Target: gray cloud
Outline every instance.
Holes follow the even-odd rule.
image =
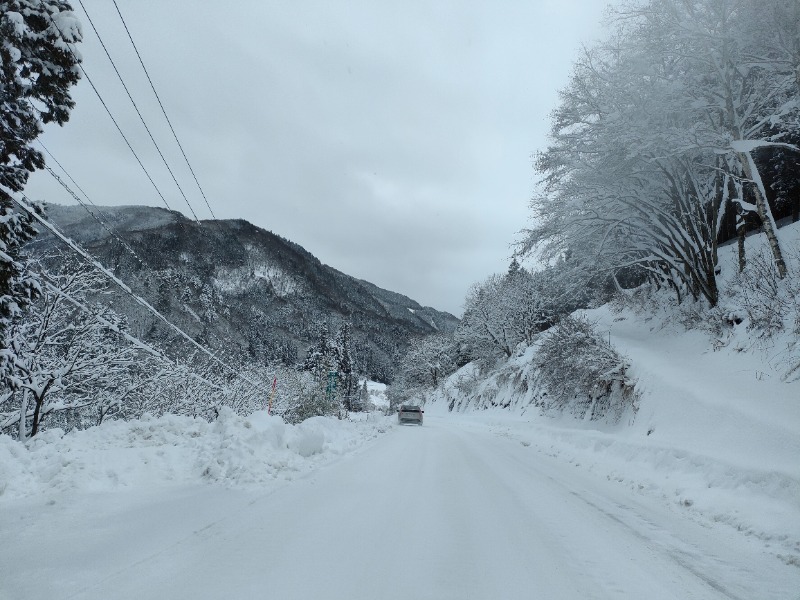
[[[243,218],[301,244],[331,266],[457,315],[469,284],[506,267],[514,234],[526,224],[528,200],[535,186],[529,155],[546,144],[547,118],[581,43],[598,36],[603,3],[592,0],[520,2],[291,2],[235,1],[224,6],[178,0],[121,0],[119,4],[217,217]],[[85,80],[76,89],[77,106],[66,128],[49,128],[42,139],[97,204],[162,204]],[[170,135],[112,5],[98,0],[83,0],[200,219],[210,216]],[[88,71],[174,210],[189,211],[139,123],[85,18],[82,51]],[[33,176],[27,192],[33,197],[66,204],[71,200],[44,173]]]

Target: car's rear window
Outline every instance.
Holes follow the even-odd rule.
[[[420,412],[421,409],[418,407],[403,407],[400,409],[404,412]]]

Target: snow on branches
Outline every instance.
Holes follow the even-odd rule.
[[[635,382],[629,376],[630,365],[585,318],[566,317],[544,335],[536,356],[537,382],[545,392],[540,401],[544,412],[568,412],[579,418],[591,420],[605,419],[616,423],[628,411],[636,412],[638,395],[635,389]]]
[[[71,5],[63,0],[0,0],[0,184],[16,193],[22,190],[30,172],[43,167],[44,161],[42,154],[30,145],[42,133],[44,124],[52,122],[64,125],[74,104],[69,89],[78,82],[80,57],[75,47],[82,37],[80,25],[72,12]]]
[[[25,260],[19,257],[20,248],[36,234],[31,216],[14,211],[11,194],[21,192],[31,172],[44,166],[44,157],[31,144],[43,132],[43,125],[50,122],[65,123],[74,104],[69,91],[78,79],[78,55],[73,45],[81,40],[81,31],[68,3],[62,0],[0,0],[0,379],[6,379],[15,368],[16,354],[8,330],[20,321],[23,311],[41,292],[41,282],[27,269]]]
[[[558,258],[580,246],[589,246],[595,273],[609,276],[631,268],[674,290],[679,301],[688,296],[715,304],[720,300],[716,280],[718,244],[739,233],[733,221],[752,210],[769,241],[775,268],[781,278],[787,273],[763,172],[790,168],[788,161],[777,160],[777,153],[792,151],[800,140],[800,6],[795,0],[769,0],[756,4],[725,0],[650,0],[618,9],[614,35],[607,42],[584,51],[554,113],[550,146],[536,157],[536,168],[542,175],[543,193],[531,202],[537,226],[528,231],[521,249]],[[770,176],[780,181],[780,172]]]

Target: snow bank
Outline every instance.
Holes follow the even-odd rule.
[[[652,324],[626,313],[613,313],[606,307],[588,313],[601,329],[611,332],[612,343],[631,360],[632,373],[642,394],[637,415],[617,424],[541,415],[529,393],[518,385],[526,378],[508,372],[531,360],[530,351],[513,359],[489,379],[481,381],[471,402],[461,398],[467,411],[451,417],[488,424],[499,435],[513,438],[536,453],[559,458],[567,464],[587,470],[629,488],[632,494],[655,496],[697,519],[725,523],[768,544],[783,561],[800,564],[800,382],[784,383],[765,354],[738,352],[734,347],[712,350],[707,335],[668,327],[651,331]],[[426,404],[426,412],[437,414],[447,411],[448,399],[458,394],[458,373],[447,383],[448,392],[440,392],[435,402]],[[496,408],[485,408],[487,395]]]
[[[65,434],[57,429],[45,431],[24,444],[0,435],[0,501],[43,493],[62,493],[76,491],[106,491],[204,481],[231,486],[256,485],[279,478],[288,479],[356,449],[394,425],[391,419],[370,414],[355,422],[316,417],[295,425],[286,424],[281,418],[259,411],[245,419],[225,408],[215,422],[209,423],[201,419],[173,415],[132,421],[108,421],[97,427]]]
[[[784,561],[800,565],[800,380],[785,377],[800,349],[797,326],[791,322],[775,335],[764,336],[748,328],[747,319],[735,325],[723,340],[699,329],[685,330],[683,308],[667,307],[640,313],[606,306],[583,313],[631,363],[631,374],[641,395],[637,412],[617,424],[543,416],[532,402],[535,377],[532,367],[536,347],[523,349],[493,372],[480,378],[470,364],[449,378],[434,404],[425,409],[444,411],[451,402],[463,412],[459,418],[491,424],[498,434],[514,438],[534,452],[560,457],[563,461],[629,487],[632,493],[654,495],[699,519],[726,523],[769,544]],[[800,226],[781,228],[781,240],[790,262],[800,260]],[[720,249],[723,287],[735,284],[735,245]],[[765,250],[764,235],[747,238],[748,256]],[[736,290],[729,290],[722,310],[735,310]],[[800,265],[794,264],[795,273],[800,273]]]

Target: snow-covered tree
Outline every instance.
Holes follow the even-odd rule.
[[[48,415],[58,412],[75,411],[102,403],[128,385],[129,374],[135,369],[139,361],[140,349],[131,345],[123,336],[124,322],[107,308],[92,301],[92,296],[103,290],[106,279],[90,268],[75,268],[69,261],[65,261],[65,268],[59,275],[43,275],[46,282],[40,299],[31,306],[25,319],[12,323],[8,333],[14,358],[9,364],[5,384],[14,391],[20,405],[0,414],[0,427],[8,427],[18,413],[20,436],[35,435]]]
[[[455,334],[456,343],[461,347],[468,360],[478,359],[488,363],[499,357],[510,357],[520,343],[531,344],[537,334],[554,323],[558,314],[573,310],[578,307],[570,290],[562,286],[563,282],[555,266],[539,272],[531,273],[517,264],[505,276],[495,275],[491,276],[481,284],[475,285],[465,300],[464,314]]]
[[[461,322],[455,331],[455,338],[459,344],[465,347],[470,360],[475,359],[489,360],[501,356],[511,356],[515,343],[506,335],[508,323],[501,311],[497,311],[497,303],[502,296],[503,277],[499,275],[492,275],[484,281],[473,285],[464,301],[464,311]]]
[[[456,352],[455,343],[452,335],[444,334],[435,334],[412,340],[408,350],[401,361],[399,372],[399,379],[405,385],[410,385],[420,387],[436,388],[444,378],[456,370]]]
[[[318,342],[309,348],[302,365],[302,370],[310,372],[314,384],[309,393],[308,397],[302,400],[303,405],[300,409],[304,415],[309,416],[332,414],[338,414],[341,410],[338,398],[338,391],[340,387],[339,376],[339,366],[341,355],[335,341],[331,339],[329,325],[325,322],[320,326]]]
[[[371,410],[375,407],[370,406],[370,400],[368,388],[366,379],[364,379],[361,386],[360,386],[355,404],[356,404],[354,410],[363,411],[367,410]]]
[[[607,42],[587,50],[577,62],[554,115],[550,146],[537,157],[536,165],[543,177],[544,191],[532,204],[536,224],[522,244],[522,251],[535,251],[553,261],[583,247],[590,251],[580,252],[587,274],[613,276],[632,268],[673,289],[679,299],[689,295],[717,304],[717,246],[722,238],[720,228],[732,211],[755,214],[769,240],[778,274],[783,277],[785,266],[768,197],[755,155],[765,147],[798,151],[792,140],[800,125],[797,85],[797,2],[770,0],[758,4],[728,0],[650,0],[625,5],[618,13],[614,35]]]
[[[22,191],[30,173],[44,166],[44,156],[31,144],[42,133],[44,124],[52,122],[64,125],[74,104],[69,89],[78,81],[78,54],[74,45],[81,40],[80,25],[71,10],[70,4],[62,0],[0,0],[0,376],[7,376],[14,360],[7,329],[21,316],[21,311],[40,293],[40,282],[29,272],[19,254],[19,249],[36,234],[30,215],[15,210],[10,194]]]
[[[302,369],[310,372],[317,378],[328,372],[334,359],[334,352],[329,330],[327,323],[322,323],[319,332],[317,342],[308,348],[302,365]]]
[[[0,184],[11,191],[18,192],[22,190],[31,172],[44,166],[44,157],[31,143],[43,132],[43,125],[52,122],[63,124],[67,121],[74,102],[70,95],[70,87],[77,83],[79,76],[79,54],[74,45],[82,40],[81,29],[69,3],[63,0],[1,0],[0,5],[0,149]]]
[[[338,392],[345,413],[354,410],[353,406],[357,397],[358,377],[357,368],[353,351],[353,346],[351,336],[351,330],[349,324],[343,323],[340,328],[335,343],[335,353],[337,360],[336,366],[338,371]]]

